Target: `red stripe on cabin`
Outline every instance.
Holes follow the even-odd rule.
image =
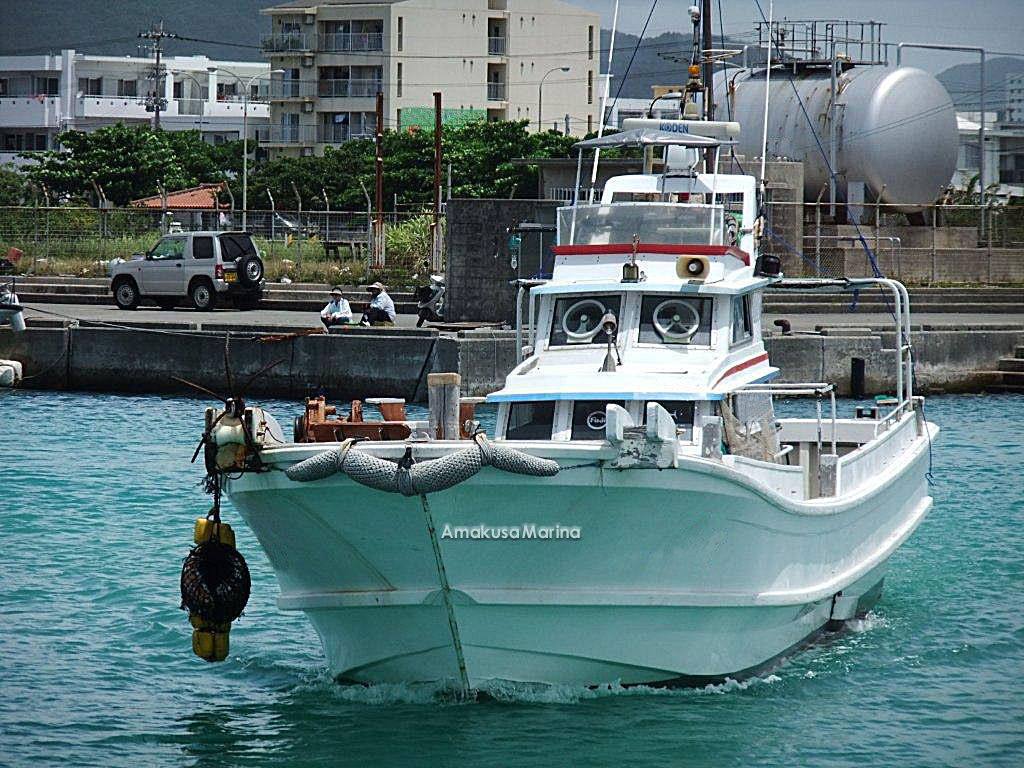
[[[752,366],[764,361],[768,361],[768,354],[766,353],[761,355],[747,360],[732,367],[719,377],[713,386],[717,386],[721,381],[730,376]]]
[[[636,253],[672,254],[683,255],[718,256],[730,255],[742,261],[744,265],[750,266],[750,257],[746,252],[734,246],[653,244],[639,243],[636,247]],[[632,243],[626,244],[580,245],[560,245],[552,247],[552,251],[557,255],[577,255],[632,254],[634,247]]]

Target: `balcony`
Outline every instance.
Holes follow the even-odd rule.
[[[318,95],[322,98],[356,98],[375,97],[377,93],[382,91],[382,81],[375,79],[335,79],[318,81]]]
[[[491,55],[502,56],[506,55],[506,50],[507,38],[503,36],[492,36],[488,38],[488,54]]]
[[[293,99],[310,98],[317,95],[317,88],[316,81],[310,80],[285,79],[280,81],[271,81],[269,95],[270,101],[283,101]]]
[[[374,52],[383,50],[383,33],[326,33],[319,35],[319,50],[326,52]]]
[[[353,132],[348,125],[335,124],[320,125],[317,130],[317,142],[327,144],[340,144],[353,139],[371,139],[375,137],[372,132],[366,133]]]
[[[487,97],[489,101],[504,101],[506,98],[506,83],[498,83],[492,82],[487,84]]]
[[[316,140],[316,132],[313,126],[299,125],[301,126],[270,126],[265,129],[260,129],[257,134],[261,144],[288,145],[312,145]]]
[[[15,127],[30,126],[34,128],[59,127],[62,116],[60,101],[58,97],[50,96],[15,97],[0,98],[0,126],[8,126]]]
[[[263,52],[272,53],[297,52],[307,52],[313,50],[312,46],[316,42],[314,34],[294,33],[261,35],[260,48]]]

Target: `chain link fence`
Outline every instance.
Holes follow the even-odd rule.
[[[106,277],[109,261],[149,251],[164,233],[196,231],[249,231],[266,258],[268,279],[312,280],[318,282],[353,282],[371,277],[393,283],[424,274],[431,264],[433,214],[414,210],[382,213],[381,236],[374,239],[374,217],[367,211],[250,210],[244,215],[238,210],[130,208],[53,207],[31,206],[27,207],[0,207],[0,257],[7,256],[17,262],[16,269],[21,273]],[[371,246],[377,240],[376,254]]]
[[[788,276],[837,278],[873,275],[877,272],[910,284],[1024,284],[1024,206],[987,206],[947,204],[922,205],[919,211],[903,213],[873,205],[831,207],[828,202],[812,203],[770,200],[766,208],[767,228],[762,250],[779,255]]]

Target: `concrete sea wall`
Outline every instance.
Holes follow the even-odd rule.
[[[412,403],[426,399],[426,374],[453,370],[461,373],[465,395],[483,395],[498,389],[515,362],[514,332],[485,330],[443,334],[435,330],[354,328],[338,333],[303,336],[275,332],[230,331],[229,348],[235,382],[243,382],[274,361],[281,361],[251,385],[249,394],[296,399],[321,393],[336,401],[378,396],[401,397]],[[54,326],[32,327],[20,334],[0,328],[0,357],[23,362],[26,388],[98,391],[172,393],[190,391],[170,377],[179,376],[218,392],[228,393],[224,370],[225,330],[192,330],[187,326],[140,327],[131,329]],[[895,388],[895,334],[864,329],[827,330],[821,334],[774,335],[765,339],[771,361],[782,370],[781,382],[835,382],[841,394],[850,393],[852,359],[863,359],[867,394],[890,392]],[[918,390],[978,391],[999,380],[995,372],[1000,358],[1011,355],[1024,338],[1021,327],[1008,326],[959,330],[924,329],[913,333]]]

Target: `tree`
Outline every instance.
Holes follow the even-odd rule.
[[[202,141],[197,132],[171,132],[117,123],[92,132],[66,131],[57,136],[62,149],[32,154],[39,164],[27,167],[26,172],[32,183],[42,185],[62,199],[91,202],[95,197],[93,181],[101,186],[106,197],[118,205],[124,205],[135,199],[157,194],[161,183],[168,190],[187,188],[199,183],[222,181],[233,166],[232,149],[213,147]]]
[[[569,156],[572,144],[579,139],[555,133],[529,134],[526,121],[516,122],[479,122],[442,128],[443,162],[453,167],[453,197],[532,197],[536,194],[537,170],[535,166],[512,164],[514,158]],[[359,138],[326,150],[322,157],[278,158],[251,172],[249,178],[249,200],[252,205],[270,205],[265,191],[269,188],[279,208],[293,208],[295,204],[292,182],[298,189],[305,207],[321,207],[325,191],[334,210],[362,210],[366,205],[361,183],[371,195],[375,184],[374,141]],[[402,132],[385,132],[382,143],[384,204],[386,209],[391,209],[396,194],[403,203],[429,205],[433,198],[433,131],[417,130]],[[232,186],[241,186],[237,177]]]
[[[16,206],[24,204],[29,196],[27,186],[27,178],[11,164],[0,165],[0,206]]]

